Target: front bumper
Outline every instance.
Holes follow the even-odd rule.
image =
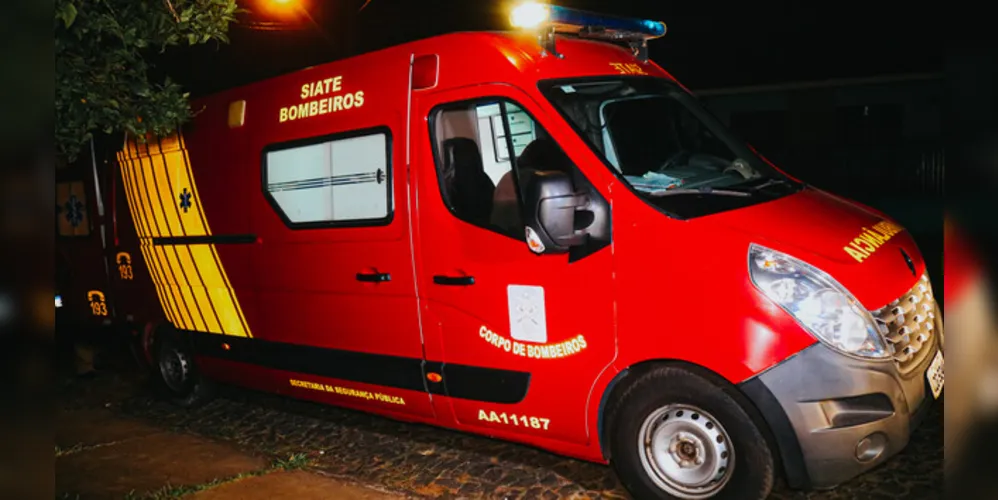
[[[934,400],[925,373],[939,347],[938,336],[934,336],[929,355],[902,376],[893,361],[865,361],[844,356],[819,342],[780,364],[741,384],[742,390],[754,403],[770,427],[782,458],[788,482],[791,487],[823,489],[835,486],[882,463],[905,447],[910,435]]]

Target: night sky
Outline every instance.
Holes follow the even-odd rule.
[[[866,8],[840,3],[766,2],[728,2],[648,0],[620,1],[564,0],[556,4],[600,12],[659,20],[668,24],[667,35],[650,43],[650,57],[694,90],[751,85],[912,73],[936,73],[942,69],[943,52],[930,22],[909,12],[867,4]],[[262,0],[241,0],[240,5],[255,12],[242,16],[244,24],[231,28],[231,44],[174,51],[159,67],[199,95],[353,55],[430,36],[458,31],[508,29],[509,2],[458,0],[371,0],[363,10],[364,0],[312,0],[306,7],[312,21],[285,23],[279,31],[248,28],[253,23],[273,21],[274,17],[263,15]]]

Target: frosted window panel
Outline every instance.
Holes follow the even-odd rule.
[[[333,176],[340,176],[361,173],[373,173],[380,169],[384,172],[386,168],[386,143],[384,135],[378,134],[341,140],[331,143],[332,153]]]
[[[343,139],[271,152],[267,156],[267,189],[280,209],[292,223],[352,221],[370,219],[383,219],[389,215],[395,201],[389,198],[391,187],[388,174],[387,137],[384,133]]]
[[[381,134],[342,140],[332,144],[333,172],[338,184],[334,185],[333,204],[333,220],[378,219],[386,217],[388,213],[388,191],[390,187],[387,176],[386,137]]]
[[[317,222],[334,220],[332,197],[333,193],[333,187],[322,187],[324,188],[303,189],[277,192],[273,193],[274,199],[285,213],[290,221],[296,223]]]
[[[271,152],[267,156],[268,169],[267,174],[268,184],[273,184],[307,179],[324,178],[332,175],[332,166],[330,162],[330,143],[322,143]]]

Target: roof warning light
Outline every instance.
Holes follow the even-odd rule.
[[[666,26],[663,22],[612,16],[531,1],[517,4],[513,8],[510,15],[510,22],[513,27],[521,30],[537,32],[540,42],[546,53],[561,57],[555,50],[554,35],[559,34],[613,42],[625,42],[641,60],[647,60],[647,40],[658,38],[666,34]]]

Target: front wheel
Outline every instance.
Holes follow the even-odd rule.
[[[624,390],[610,411],[611,436],[610,441],[611,462],[622,482],[635,498],[685,499],[727,498],[762,499],[768,496],[774,481],[774,461],[766,440],[757,426],[731,393],[733,389],[722,387],[693,372],[677,367],[661,366],[644,373]]]

